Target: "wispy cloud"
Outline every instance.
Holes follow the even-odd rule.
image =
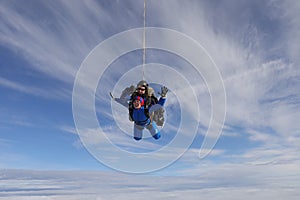
[[[69,90],[65,89],[56,90],[48,89],[44,89],[34,86],[25,85],[17,82],[13,81],[0,77],[0,86],[13,90],[23,93],[36,96],[41,97],[48,99],[66,99],[70,98],[71,94],[71,93]]]
[[[2,3],[0,9],[3,21],[1,25],[1,43],[11,48],[18,49],[26,59],[27,58],[34,68],[51,76],[67,82],[71,83],[76,73],[76,71],[85,55],[93,48],[87,44],[82,34],[84,30],[91,35],[91,30],[87,29],[80,21],[76,22],[72,13],[78,11],[78,6],[71,7],[67,4],[61,1],[54,2],[50,1],[39,3],[37,7],[22,7],[21,12],[18,11],[18,3],[13,1],[10,2]],[[50,13],[44,17],[39,17],[37,16],[40,11]],[[88,9],[87,4],[83,4],[82,9]],[[95,38],[95,34],[91,39],[96,41],[99,36]],[[79,2],[74,2],[74,6],[76,4]],[[92,6],[96,8],[97,4]],[[43,9],[39,11],[38,9]]]
[[[123,30],[130,28],[135,23],[134,16],[131,12],[119,12],[109,11],[108,8],[118,10],[124,8],[117,2],[111,2],[106,5],[98,2],[90,0],[85,2],[79,1],[75,1],[71,4],[63,1],[49,1],[41,2],[23,7],[16,1],[1,2],[0,11],[2,17],[1,30],[1,43],[8,48],[16,49],[20,51],[21,55],[31,63],[33,68],[45,73],[64,82],[72,83],[78,69],[83,60],[94,47],[111,35]],[[46,15],[41,15],[41,12],[46,13]],[[136,12],[131,9],[130,11]]]
[[[65,132],[67,132],[73,134],[78,134],[76,128],[69,126],[65,126],[67,125],[59,127],[59,129]]]

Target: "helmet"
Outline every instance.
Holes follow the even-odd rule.
[[[148,83],[144,80],[140,81],[137,85],[137,87],[142,87],[140,86],[148,87]]]
[[[144,106],[144,101],[143,97],[139,96],[138,96],[134,99],[137,100],[141,103],[141,106]]]

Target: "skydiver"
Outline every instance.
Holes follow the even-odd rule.
[[[166,95],[169,90],[165,87],[161,87],[161,96],[159,100],[155,97],[153,89],[149,87],[146,81],[141,81],[137,84],[137,88],[135,90],[134,86],[129,87],[124,90],[119,98],[115,98],[111,95],[114,100],[123,105],[129,109],[129,119],[134,122],[134,140],[142,140],[143,129],[146,128],[150,131],[151,134],[154,139],[158,139],[161,137],[160,132],[157,126],[156,121],[161,127],[164,121],[163,112],[164,111],[162,107],[164,106],[166,99]],[[130,98],[128,101],[127,97],[130,93]]]

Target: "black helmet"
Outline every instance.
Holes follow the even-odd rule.
[[[139,87],[143,86],[147,88],[148,87],[148,83],[144,80],[140,81],[137,85],[137,87]]]

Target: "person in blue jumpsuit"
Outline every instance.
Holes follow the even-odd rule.
[[[145,81],[142,81],[137,84],[137,87],[134,93],[132,93],[129,100],[125,97],[127,96],[122,94],[120,98],[115,98],[111,95],[114,100],[124,106],[129,107],[129,119],[134,122],[134,140],[142,140],[143,131],[145,128],[149,130],[153,138],[157,140],[161,137],[160,131],[157,127],[156,123],[151,118],[153,112],[163,107],[166,101],[166,95],[168,91],[168,88],[164,86],[161,88],[161,92],[159,93],[161,96],[158,102],[153,102],[149,97],[147,92],[148,86]]]
[[[132,104],[133,107],[131,117],[134,122],[134,139],[136,140],[140,140],[142,139],[143,131],[145,128],[149,130],[153,138],[157,140],[161,137],[160,131],[157,127],[156,123],[151,119],[151,113],[158,108],[160,108],[160,106],[164,106],[166,99],[167,88],[163,86],[162,90],[163,92],[161,93],[162,95],[159,100],[157,104],[151,105],[149,105],[149,108],[146,108],[146,98],[141,96],[136,96],[134,100],[133,98]]]

